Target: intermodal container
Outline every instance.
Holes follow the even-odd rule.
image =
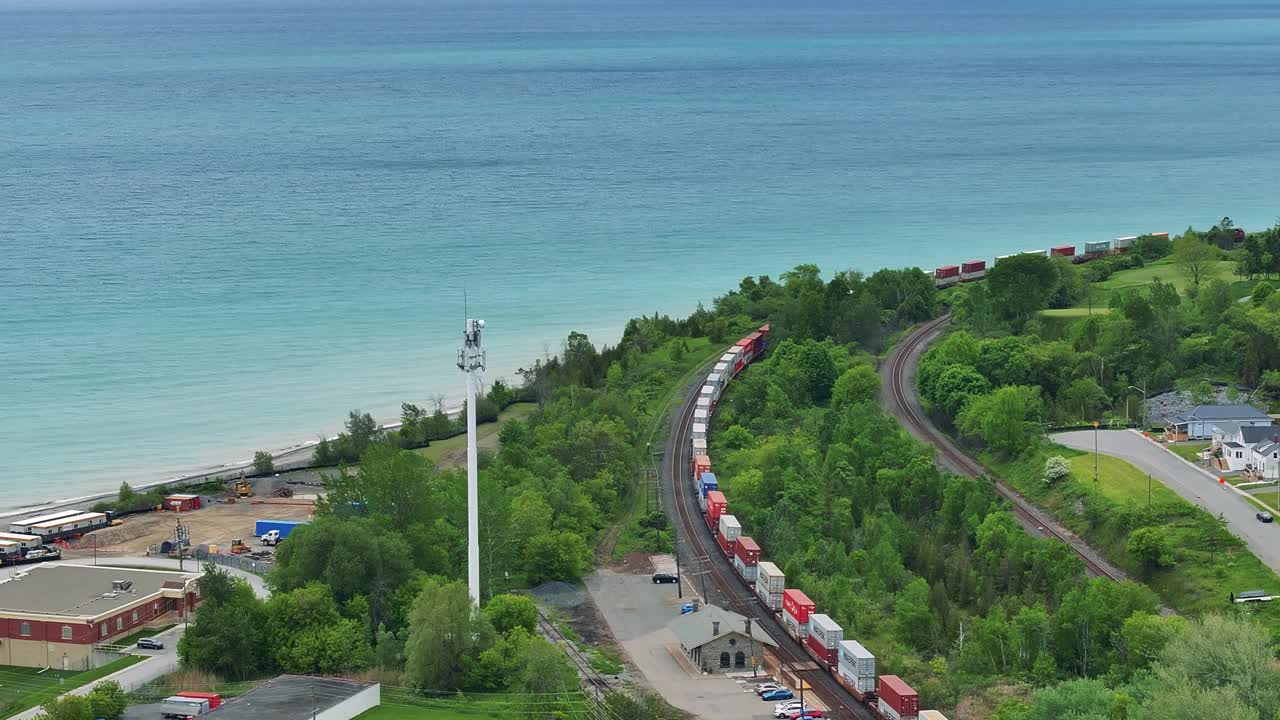
[[[703,472],[700,476],[700,482],[701,494],[705,497],[706,493],[712,490],[718,490],[718,483],[715,475],[710,472]]]
[[[694,422],[691,428],[691,439],[694,440],[701,439],[705,441],[706,437],[706,426],[704,423]]]
[[[918,720],[948,720],[944,714],[936,710],[921,710],[918,714]]]
[[[723,492],[716,490],[707,492],[707,518],[713,530],[718,532],[719,520],[727,511],[727,500]]]
[[[722,553],[726,559],[733,557],[734,547],[737,541],[736,539],[729,539],[722,535],[717,534],[716,540]]]
[[[879,676],[877,685],[878,707],[882,714],[893,720],[917,720],[919,711],[918,693],[896,675]]]
[[[708,455],[707,448],[707,444],[705,438],[692,440],[692,450],[694,456],[702,455],[704,456]]]
[[[961,264],[961,272],[964,274],[985,270],[986,266],[986,262],[983,260],[977,260],[975,261],[969,261]]]
[[[754,568],[758,562],[761,552],[759,545],[753,539],[748,536],[739,536],[735,556],[741,560],[744,565]]]
[[[1137,240],[1137,236],[1127,236],[1113,239],[1113,247],[1118,252],[1127,252]]]
[[[214,693],[197,692],[189,691],[185,691],[176,693],[176,697],[184,697],[207,701],[209,706],[210,710],[215,709],[223,703],[220,694]]]
[[[805,641],[805,644],[811,655],[813,655],[825,669],[835,667],[838,661],[838,652],[836,648],[826,647],[814,634],[814,628],[811,622]]]
[[[1001,261],[1013,257],[1013,255],[1003,255],[995,257],[995,263],[997,264]]]
[[[741,534],[741,525],[734,515],[728,514],[723,514],[719,516],[718,529],[718,534],[726,539],[731,541],[739,538]]]
[[[793,637],[802,640],[808,635],[808,619],[816,606],[803,592],[797,589],[785,589],[783,593],[783,623]]]
[[[722,383],[724,382],[727,377],[727,373],[730,368],[730,363],[722,361],[717,362],[713,367],[712,373],[719,376]]]
[[[1096,242],[1086,242],[1084,246],[1085,252],[1087,254],[1105,253],[1110,250],[1111,245],[1111,241],[1098,241]]]
[[[1071,257],[1075,255],[1075,247],[1071,245],[1067,245],[1065,246],[1059,246],[1050,249],[1050,256]]]
[[[201,505],[201,499],[199,495],[189,494],[173,494],[164,497],[163,507],[168,510],[183,512],[200,509]]]
[[[710,414],[712,407],[711,398],[706,396],[699,396],[696,401],[695,408],[706,409]]]
[[[838,660],[838,647],[843,638],[843,629],[831,618],[824,614],[814,613],[809,616],[809,638],[815,638],[823,647],[833,651],[831,663],[835,664]]]
[[[307,523],[303,521],[263,520],[257,520],[255,523],[255,535],[260,537],[272,530],[278,530],[281,539],[287,538],[294,529]]]
[[[782,593],[784,589],[785,577],[773,562],[767,561],[761,561],[757,564],[755,586],[756,595],[762,603],[773,612],[780,612],[782,605]]]
[[[707,408],[696,408],[694,412],[694,421],[706,424],[709,418],[709,413]]]
[[[782,619],[784,627],[791,636],[799,642],[803,643],[807,635],[808,628],[806,623],[799,622],[785,610],[785,594],[784,596],[784,609],[782,615]]]
[[[960,266],[954,265],[938,267],[935,271],[935,278],[940,279],[955,277],[959,275],[961,270]]]
[[[1169,232],[1156,232],[1149,234],[1153,237],[1165,239],[1169,239]]]
[[[876,686],[875,656],[858,642],[853,640],[842,640],[839,644],[838,667],[839,674],[861,693],[866,693],[874,691]]]
[[[734,555],[732,563],[737,573],[749,586],[753,586],[756,578],[757,567],[754,564],[750,565],[746,564],[739,552],[745,542],[752,540],[748,537],[742,537],[737,541]]]
[[[1040,249],[1038,250],[1030,250],[1024,251],[1020,254],[1029,255],[1048,256],[1050,250],[1046,249]]]

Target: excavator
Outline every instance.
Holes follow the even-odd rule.
[[[242,498],[252,497],[254,493],[251,485],[245,478],[242,472],[240,478],[233,483],[233,490],[237,497]]]
[[[243,543],[242,539],[234,539],[231,544],[230,549],[231,554],[235,555],[250,552],[251,548],[247,545]]]

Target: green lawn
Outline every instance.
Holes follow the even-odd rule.
[[[427,698],[402,688],[384,688],[382,694],[382,705],[357,716],[357,720],[478,720],[482,718],[529,718],[535,715],[534,711],[540,708],[546,711],[546,716],[551,717],[556,701],[553,697],[536,700],[520,695],[498,694],[485,694],[478,696],[467,696]],[[588,717],[588,710],[582,695],[574,689],[570,694],[567,704],[560,707],[563,718]]]
[[[1110,313],[1110,308],[1106,307],[1095,307],[1091,309],[1087,307],[1074,307],[1068,308],[1048,309],[1041,311],[1041,316],[1052,318],[1077,318]]]
[[[1103,495],[1116,502],[1131,502],[1145,505],[1148,501],[1148,491],[1150,487],[1151,503],[1172,502],[1180,501],[1180,497],[1164,485],[1125,461],[1106,455],[1098,455],[1098,482],[1096,487]],[[1090,453],[1069,458],[1073,479],[1087,486],[1094,484],[1094,456]]]
[[[479,713],[467,712],[445,709],[396,705],[384,705],[368,711],[357,716],[357,720],[474,720],[485,715]]]
[[[1181,457],[1193,463],[1196,463],[1200,461],[1199,453],[1209,448],[1209,443],[1179,443],[1165,446],[1170,450]]]
[[[493,450],[497,448],[497,435],[503,423],[509,420],[525,418],[534,412],[537,407],[535,403],[516,403],[509,406],[500,413],[498,421],[478,425],[476,430],[478,448]],[[452,453],[465,453],[467,442],[466,433],[442,440],[434,441],[428,446],[414,451],[426,456],[442,469],[453,464],[448,456]]]
[[[0,666],[0,717],[6,717],[36,706],[63,693],[145,660],[147,656],[131,655],[93,670],[81,672],[53,670],[41,672],[39,668]]]

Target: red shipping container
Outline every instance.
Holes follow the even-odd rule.
[[[212,710],[220,706],[222,702],[220,694],[214,693],[197,692],[189,691],[177,692],[176,697],[183,697],[204,700],[208,702],[209,709]]]
[[[783,609],[801,624],[807,624],[810,614],[816,609],[816,605],[801,591],[797,589],[785,589],[783,593]]]
[[[760,557],[761,550],[758,544],[751,538],[746,536],[738,537],[734,553],[746,566],[752,566],[756,565]]]
[[[709,526],[718,530],[718,520],[721,515],[727,513],[727,500],[723,492],[716,490],[708,491],[706,499],[707,507],[707,511],[706,516]]]
[[[935,270],[935,277],[940,279],[958,276],[960,272],[960,267],[955,265],[947,266],[940,267]]]
[[[736,542],[736,540],[727,540],[722,536],[717,535],[717,541],[723,554],[724,554],[727,559],[733,556]]]
[[[972,261],[966,262],[961,265],[962,272],[967,273],[973,272],[986,269],[986,261],[979,260],[981,261]]]
[[[692,462],[692,477],[695,481],[705,472],[712,472],[710,458],[706,455],[694,455]]]
[[[838,664],[838,646],[830,648],[825,648],[812,632],[811,633],[806,637],[805,642],[807,649],[823,663],[829,666],[834,666]]]
[[[1050,252],[1051,256],[1057,256],[1070,257],[1075,255],[1075,247],[1069,245],[1067,246],[1060,246],[1052,248]]]
[[[918,715],[918,693],[896,675],[884,675],[878,677],[878,696],[898,713],[900,717],[910,718]]]

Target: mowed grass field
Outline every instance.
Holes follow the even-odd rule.
[[[1113,501],[1123,503],[1147,504],[1150,478],[1151,503],[1174,502],[1182,501],[1180,497],[1160,482],[1127,462],[1107,455],[1099,455],[1097,490]],[[1088,454],[1069,458],[1073,479],[1087,486],[1094,485],[1094,455]]]
[[[502,424],[512,419],[522,419],[532,414],[537,408],[536,403],[514,403],[500,413],[498,421],[478,425],[476,429],[478,448],[493,450],[497,448],[497,436]],[[459,454],[463,455],[461,462],[465,462],[465,455],[467,440],[465,433],[446,439],[432,442],[429,446],[414,451],[425,456],[442,469],[458,464],[455,459]]]
[[[6,717],[39,705],[65,692],[111,674],[146,659],[145,656],[134,655],[120,659],[96,669],[82,672],[51,670],[40,672],[40,668],[0,666],[0,717]]]
[[[393,706],[385,705],[365,712],[358,716],[356,720],[477,720],[477,718],[492,717],[478,712],[474,713],[465,713],[448,709],[403,706],[399,705]]]

